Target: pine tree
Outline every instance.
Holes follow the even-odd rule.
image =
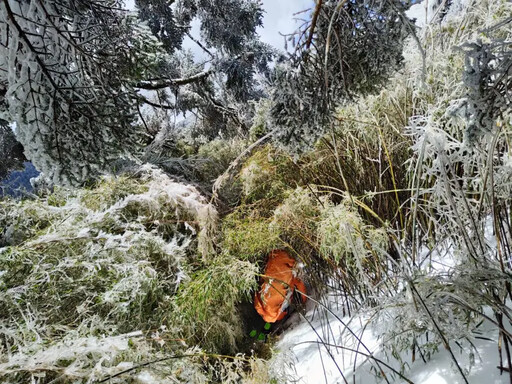
[[[290,36],[296,48],[290,59],[282,62],[276,69],[273,80],[272,107],[272,123],[276,128],[278,140],[290,149],[298,151],[310,148],[331,123],[334,109],[342,103],[366,94],[379,91],[392,73],[400,67],[404,40],[410,34],[414,27],[404,13],[412,3],[407,0],[343,0],[341,1],[318,1],[311,20],[306,23],[294,34]]]
[[[254,78],[257,71],[266,70],[273,50],[258,41],[256,28],[261,25],[262,11],[259,3],[252,0],[214,1],[138,1],[141,19],[148,22],[147,28],[137,16],[126,11],[121,0],[30,0],[7,0],[0,5],[0,117],[17,125],[16,135],[29,159],[55,183],[78,184],[108,169],[117,158],[135,156],[151,139],[136,121],[142,103],[180,112],[198,110],[219,132],[219,120],[226,126],[228,120],[234,122],[239,132],[247,131],[244,112],[230,104],[247,101],[261,96]],[[200,19],[203,43],[196,41],[210,56],[209,70],[202,64],[198,64],[182,48],[184,36],[189,34],[190,24],[194,18]],[[140,90],[158,91],[162,102],[155,103],[140,94]]]
[[[3,119],[17,122],[16,135],[24,148],[27,156],[35,165],[55,182],[66,184],[76,184],[107,168],[110,163],[121,155],[135,150],[144,137],[133,123],[135,114],[133,91],[126,79],[136,78],[154,62],[151,51],[156,49],[156,39],[151,40],[151,33],[136,24],[134,19],[119,10],[120,2],[116,0],[101,1],[93,0],[81,0],[23,1],[11,0],[0,3],[0,84],[6,89],[0,111]],[[139,43],[145,38],[145,46]]]

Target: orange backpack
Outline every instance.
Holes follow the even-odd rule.
[[[255,294],[254,305],[256,310],[266,322],[271,323],[281,320],[286,316],[289,303],[295,289],[305,294],[306,290],[304,283],[297,277],[294,269],[296,265],[296,261],[286,251],[280,250],[274,250],[270,253],[265,270],[265,275],[262,279],[260,291]],[[306,302],[306,297],[301,295],[302,302]]]

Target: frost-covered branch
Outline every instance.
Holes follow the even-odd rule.
[[[391,73],[398,68],[402,60],[403,42],[410,32],[408,25],[402,17],[404,11],[408,9],[410,3],[397,0],[357,0],[353,1],[318,2],[311,21],[303,24],[295,34],[294,39],[297,48],[291,60],[279,64],[274,72],[272,94],[272,123],[279,129],[276,136],[282,144],[293,150],[299,151],[310,148],[332,122],[332,115],[337,106],[360,95],[378,91]]]
[[[107,170],[112,162],[122,156],[135,152],[144,139],[144,134],[133,123],[136,110],[131,102],[133,91],[128,81],[151,69],[157,49],[157,43],[148,30],[135,24],[135,19],[122,11],[118,0],[72,0],[32,1],[8,0],[0,3],[0,84],[5,84],[5,94],[0,109],[0,118],[17,123],[16,136],[23,145],[28,158],[55,183],[76,184]],[[137,48],[140,37],[145,39],[144,48]]]
[[[200,81],[206,78],[214,72],[213,70],[207,70],[186,78],[166,79],[158,79],[154,80],[142,81],[136,84],[135,87],[147,90],[156,90],[163,89],[171,87],[177,87],[189,84]]]

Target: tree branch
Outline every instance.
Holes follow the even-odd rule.
[[[167,79],[163,79],[147,81],[141,81],[134,86],[137,88],[148,90],[157,90],[166,88],[170,87],[181,86],[200,81],[201,80],[207,77],[215,71],[211,70],[207,70],[187,78]]]
[[[308,50],[310,46],[313,39],[314,33],[316,26],[321,7],[322,7],[323,0],[318,0],[314,11],[312,20],[310,28],[310,32],[306,43],[306,50]]]
[[[153,106],[151,107],[158,108],[168,110],[173,110],[173,112],[176,108],[173,106],[165,104],[152,102],[152,101],[141,95],[137,95],[135,98],[136,100],[148,105]]]
[[[186,34],[190,39],[194,42],[205,52],[212,58],[214,58],[214,57],[213,53],[206,48],[200,41],[196,39],[187,31]]]
[[[42,73],[45,75],[52,86],[56,91],[62,94],[62,92],[49,72],[47,67],[40,57],[38,52],[34,46],[28,38],[25,31],[21,27],[17,21],[15,16],[10,6],[8,1],[4,1],[4,5],[8,18],[16,30],[20,39],[23,41],[29,51],[33,53],[35,60],[41,69]],[[63,95],[66,100],[69,99]]]

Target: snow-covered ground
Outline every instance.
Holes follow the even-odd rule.
[[[386,323],[372,320],[368,311],[343,317],[341,307],[337,304],[333,293],[327,303],[310,304],[313,308],[309,309],[305,317],[292,328],[285,332],[275,346],[277,352],[274,358],[273,365],[293,382],[304,384],[362,384],[385,383],[385,379],[376,377],[376,370],[382,368],[390,383],[404,383],[411,382],[415,384],[466,384],[449,351],[440,346],[438,352],[434,353],[424,362],[417,352],[414,360],[410,349],[401,355],[401,359],[407,366],[402,378],[392,370],[400,371],[400,362],[394,358],[388,359],[383,350],[387,343],[382,341],[385,331],[392,326],[394,315],[378,317],[387,318]],[[450,339],[450,347],[469,384],[497,384],[510,382],[509,373],[505,371],[501,373],[498,367],[500,363],[498,351],[498,327],[485,319],[472,333],[473,350],[467,343],[463,349]],[[420,268],[422,272],[432,277],[453,272],[461,261],[454,250],[453,243],[448,238],[431,251],[424,247],[419,250]],[[486,246],[490,249],[496,249],[496,238],[493,233],[493,220],[487,216],[484,227],[484,235]],[[490,308],[484,308],[484,315],[494,320],[494,314]],[[512,328],[505,324],[507,331],[512,332]]]
[[[285,333],[276,345],[278,352],[275,363],[284,369],[289,376],[298,379],[297,383],[308,384],[330,384],[345,383],[366,384],[384,382],[386,380],[375,377],[376,362],[364,355],[371,355],[398,370],[398,363],[392,360],[388,361],[378,347],[379,326],[365,327],[365,317],[356,317],[352,319],[345,317],[339,321],[333,316],[329,315],[329,327],[326,326],[325,318],[321,321],[317,313],[317,318],[310,322],[303,321],[294,328]],[[508,371],[500,375],[497,340],[498,336],[496,327],[487,321],[479,329],[479,338],[474,340],[476,351],[474,355],[474,365],[470,364],[470,357],[466,351],[462,351],[452,342],[451,347],[460,365],[467,373],[466,377],[471,384],[475,383],[496,384],[509,382]],[[413,364],[411,354],[401,356],[411,367],[403,374],[407,379],[416,384],[463,384],[464,380],[455,366],[448,350],[442,349],[425,364],[418,356]],[[390,383],[402,383],[407,381],[397,375],[390,375],[391,369],[379,364],[387,374]],[[342,323],[350,326],[352,332],[363,341],[360,345]],[[311,319],[314,312],[309,312],[306,318]],[[356,368],[354,371],[354,360],[356,356]],[[360,354],[353,352],[358,350]]]

